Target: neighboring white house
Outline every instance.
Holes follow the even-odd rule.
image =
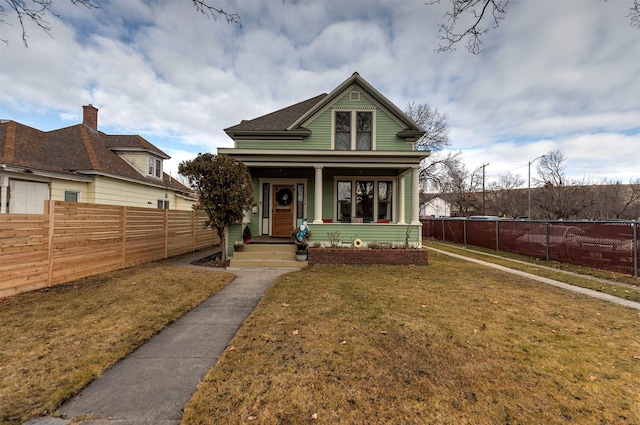
[[[45,200],[53,200],[154,208],[190,210],[197,201],[188,188],[163,172],[163,161],[171,157],[139,135],[108,135],[98,130],[98,109],[89,104],[83,108],[83,123],[64,128],[46,132],[9,120],[0,120],[0,213],[43,213]]]
[[[451,216],[451,203],[438,196],[430,196],[426,195],[421,199],[420,210],[420,216],[448,217]]]

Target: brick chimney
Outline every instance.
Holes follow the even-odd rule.
[[[98,131],[98,109],[91,104],[83,106],[83,123],[94,130]]]

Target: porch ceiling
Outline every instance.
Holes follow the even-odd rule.
[[[403,169],[414,168],[420,165],[421,160],[429,156],[429,151],[409,151],[405,152],[391,151],[338,151],[316,150],[264,150],[219,148],[218,153],[226,154],[242,162],[249,167],[300,167],[304,168],[311,167],[368,168],[378,168]]]

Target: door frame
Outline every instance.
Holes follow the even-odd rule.
[[[274,197],[274,186],[279,185],[292,185],[294,188],[294,198],[292,203],[293,213],[293,219],[291,225],[292,230],[295,227],[298,221],[297,215],[298,205],[297,185],[304,184],[304,198],[303,216],[307,218],[308,198],[308,178],[259,178],[259,192],[258,215],[259,219],[258,223],[259,231],[259,235],[268,236],[272,235],[272,205]],[[263,188],[265,183],[269,183],[269,192],[268,196],[269,202],[267,217],[263,218],[264,208],[263,201],[264,197]]]

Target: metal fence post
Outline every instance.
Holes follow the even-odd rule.
[[[547,220],[545,223],[545,260],[548,261],[549,261],[549,223]]]
[[[466,247],[467,243],[467,220],[464,220],[463,223],[463,236],[464,244]]]
[[[633,242],[634,270],[634,277],[638,278],[638,255],[639,257],[638,248],[638,225],[639,221],[634,221],[633,226]]]

